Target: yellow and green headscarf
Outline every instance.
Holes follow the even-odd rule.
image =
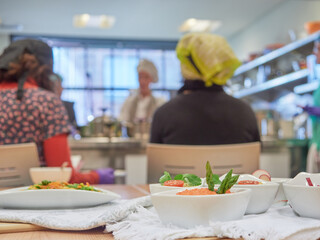
[[[234,72],[241,64],[235,55],[233,51],[225,39],[220,36],[207,33],[190,33],[181,38],[177,45],[176,50],[177,56],[181,63],[181,69],[183,77],[187,80],[198,80],[200,79],[204,81],[206,86],[212,86],[212,84],[222,85],[226,84],[227,80],[232,77]]]

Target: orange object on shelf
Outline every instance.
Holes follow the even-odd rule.
[[[282,47],[285,45],[282,43],[272,43],[274,44],[270,44],[265,47],[265,49],[266,49],[274,50]]]
[[[308,34],[311,34],[316,32],[320,30],[320,21],[312,21],[310,22],[306,22],[304,25],[304,27]]]

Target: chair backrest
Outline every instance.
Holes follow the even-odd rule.
[[[260,151],[261,147],[260,142],[254,142],[252,143],[247,143],[224,145],[178,145],[156,144],[148,144],[147,147],[148,169],[148,183],[154,183],[158,182],[160,176],[162,176],[164,171],[168,171],[172,175],[188,173],[197,175],[200,177],[205,177],[206,173],[205,165],[208,160],[213,168],[213,173],[220,175],[224,174],[232,168],[235,173],[251,173],[259,168],[259,163]]]
[[[40,164],[38,154],[37,148],[35,143],[24,143],[22,144],[0,145],[0,187],[8,187],[23,186],[32,184],[29,172],[29,168],[34,167],[39,167]]]

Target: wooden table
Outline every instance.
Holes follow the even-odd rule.
[[[9,223],[0,223],[0,228],[2,231],[2,233],[0,229],[0,240],[35,240],[39,239],[44,240],[114,240],[112,233],[104,233],[104,227],[101,227],[85,231],[63,231],[51,230],[41,227],[30,224]],[[119,194],[124,199],[130,199],[145,196],[149,194],[149,190],[148,185],[100,185],[97,187],[109,190]],[[203,240],[216,240],[219,238],[213,237],[201,238]],[[199,238],[188,238],[189,240],[194,239],[192,240],[201,239]]]

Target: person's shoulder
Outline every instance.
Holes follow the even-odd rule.
[[[179,104],[180,106],[180,95],[177,96],[168,101],[163,102],[159,107],[157,110],[157,112],[165,112],[171,109],[175,109]]]
[[[244,101],[240,99],[234,97],[230,95],[225,93],[225,98],[229,100],[228,101],[240,107],[249,108],[251,109],[250,105]]]
[[[33,96],[42,97],[46,97],[48,99],[54,99],[58,98],[58,96],[52,92],[49,91],[41,88],[33,88],[35,89],[31,89],[31,92]]]
[[[51,103],[55,105],[62,105],[62,103],[59,97],[54,93],[44,89],[38,88],[37,89],[33,89],[31,92],[31,96],[33,99],[33,101],[36,101],[41,103],[42,104],[46,104]]]
[[[125,101],[126,102],[131,102],[138,98],[139,96],[139,91],[136,89],[132,89],[134,90],[130,90],[129,94]]]
[[[156,105],[160,107],[161,106],[167,102],[169,100],[164,99],[166,98],[161,97],[157,97],[155,98],[156,102]]]
[[[238,113],[242,113],[244,115],[249,116],[253,116],[254,114],[254,112],[252,108],[249,103],[246,102],[241,99],[239,99],[229,95],[227,95],[226,100],[225,102],[227,103],[226,106],[227,107]]]

